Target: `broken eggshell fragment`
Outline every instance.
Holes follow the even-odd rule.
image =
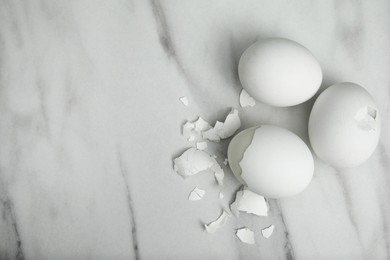
[[[230,216],[230,214],[226,211],[224,210],[222,213],[216,220],[204,225],[205,229],[205,231],[211,234],[215,233],[218,229],[222,228],[227,222]]]
[[[245,89],[242,89],[241,94],[240,92],[239,102],[241,107],[252,107],[256,105],[256,103],[254,99],[249,95]]]
[[[235,136],[230,143],[228,149],[228,158],[231,169],[238,180],[252,191],[267,198],[278,198],[291,196],[299,193],[305,189],[309,184],[312,178],[314,170],[314,164],[312,155],[306,144],[295,134],[285,129],[276,126],[268,125],[263,125],[246,129]]]
[[[183,103],[182,104],[187,107],[189,106],[189,102],[187,97],[183,96],[182,97],[181,96],[179,100]]]
[[[188,199],[188,200],[193,201],[201,200],[205,194],[205,191],[197,187],[195,187],[190,193]]]
[[[253,214],[259,216],[267,216],[268,214],[268,207],[264,197],[253,192],[249,190],[245,187],[243,187],[238,191],[237,191],[235,200],[231,205],[231,210],[233,214],[237,216],[239,215],[239,211],[248,213],[249,214]]]
[[[173,162],[174,171],[178,174],[185,178],[189,177],[202,172],[209,171],[214,172],[215,178],[219,185],[223,185],[224,173],[223,169],[220,166],[216,160],[213,156],[201,150],[192,147],[187,150],[180,156],[174,159]]]
[[[271,225],[263,229],[262,230],[261,232],[263,236],[264,237],[268,239],[272,234],[275,228],[275,226],[273,225]]]
[[[309,136],[312,148],[317,156],[322,160],[334,167],[339,168],[346,168],[358,166],[367,160],[373,153],[378,143],[380,135],[380,125],[381,119],[376,105],[370,94],[362,87],[354,83],[345,82],[335,84],[322,92],[315,102],[310,115],[309,124]]]
[[[239,239],[242,242],[248,244],[255,244],[254,233],[253,231],[246,227],[241,228],[236,230],[236,235]]]
[[[215,126],[209,129],[202,132],[203,139],[207,139],[214,142],[220,142],[221,139],[225,139],[231,137],[241,126],[241,122],[238,113],[237,109],[232,108],[230,112],[227,116],[224,122],[216,121]]]
[[[237,109],[232,108],[230,112],[226,117],[224,122],[217,121],[213,127],[206,121],[200,117],[196,120],[192,122],[188,121],[182,126],[182,135],[189,141],[193,141],[208,140],[219,143],[221,139],[225,139],[231,137],[241,126],[241,122],[238,113]]]

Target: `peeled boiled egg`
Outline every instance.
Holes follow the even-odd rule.
[[[270,38],[270,39],[258,41],[249,47],[242,55],[240,59],[238,68],[240,80],[244,89],[254,98],[268,105],[282,107],[293,106],[304,102],[313,97],[320,87],[322,80],[322,71],[319,63],[310,51],[298,43],[287,39],[279,38]]]
[[[357,166],[366,161],[373,153],[378,143],[380,135],[380,117],[377,106],[369,93],[362,87],[353,83],[345,82],[347,83],[338,83],[328,88],[322,92],[315,102],[310,115],[309,124],[309,136],[312,147],[315,153],[320,159],[337,168],[345,168]]]
[[[265,197],[272,198],[280,198],[294,195],[304,190],[308,185],[312,178],[314,170],[314,164],[312,155],[306,144],[295,134],[285,129],[279,127],[268,125],[261,125],[244,130],[236,135],[229,144],[228,151],[228,158],[229,164],[236,178],[250,190]]]

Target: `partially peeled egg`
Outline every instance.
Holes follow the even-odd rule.
[[[348,82],[334,84],[322,92],[315,102],[310,115],[308,131],[311,145],[316,155],[322,160],[336,168],[346,168],[355,167],[366,161],[373,153],[379,141],[381,129],[381,117],[378,108],[370,94],[362,87],[354,83]]]
[[[268,125],[261,125],[244,130],[235,136],[230,143],[228,149],[228,159],[230,167],[236,178],[250,190],[258,194],[268,198],[281,198],[295,195],[303,191],[309,184],[312,178],[314,171],[314,164],[312,155],[306,144],[296,135],[290,131],[276,126]]]

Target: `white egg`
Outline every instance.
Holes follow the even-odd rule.
[[[361,164],[367,160],[373,153],[378,143],[380,135],[380,115],[371,95],[362,87],[353,83],[338,83],[323,91],[315,102],[310,115],[309,124],[309,136],[312,148],[318,157],[332,166],[338,168],[344,168],[353,167]]]
[[[250,46],[242,55],[238,67],[240,81],[245,90],[254,98],[266,104],[281,107],[293,106],[304,102],[313,97],[320,87],[322,80],[322,71],[319,63],[309,50],[303,46],[291,40],[280,38],[272,38],[265,40],[259,41]]]
[[[267,198],[278,198],[290,196],[297,194],[305,189],[311,181],[314,170],[314,164],[312,155],[306,144],[295,134],[285,129],[279,127],[268,125],[264,125],[246,129],[235,136],[230,143],[228,149],[228,156],[229,164],[234,174],[240,182],[248,187],[252,191]]]

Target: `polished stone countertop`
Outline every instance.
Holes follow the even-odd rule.
[[[264,0],[220,1],[99,0],[63,1],[55,0],[0,1],[0,259],[329,259],[390,259],[390,125],[388,119],[390,115],[390,2],[386,0],[364,1],[351,0],[341,1],[268,1]],[[223,188],[216,185],[212,175],[203,174],[184,180],[172,170],[172,159],[191,146],[181,135],[181,125],[200,116],[212,123],[224,119],[232,107],[238,108],[243,128],[265,123],[286,127],[308,143],[307,122],[314,98],[301,105],[288,108],[273,108],[260,103],[253,107],[241,108],[238,103],[241,86],[237,76],[237,62],[242,52],[254,41],[267,37],[286,37],[301,43],[313,52],[321,64],[324,76],[321,90],[337,82],[352,81],[365,87],[375,99],[383,119],[381,140],[376,151],[368,161],[359,167],[347,170],[337,170],[315,159],[315,177],[303,193],[287,199],[269,200],[270,212],[268,217],[257,217],[245,214],[230,218],[226,225],[213,235],[205,233],[202,225],[217,218],[223,209],[228,208],[239,185],[227,167],[223,166],[226,176]],[[244,225],[255,232],[256,245],[242,244],[233,233]],[[224,159],[229,139],[217,144],[209,144],[209,152],[216,154],[218,160]],[[201,201],[187,201],[188,194],[196,186],[202,187],[207,193]],[[271,224],[275,225],[275,231],[268,240],[261,236],[261,229]],[[190,100],[186,108],[178,99],[184,95]],[[218,197],[220,190],[224,195],[223,200]]]

